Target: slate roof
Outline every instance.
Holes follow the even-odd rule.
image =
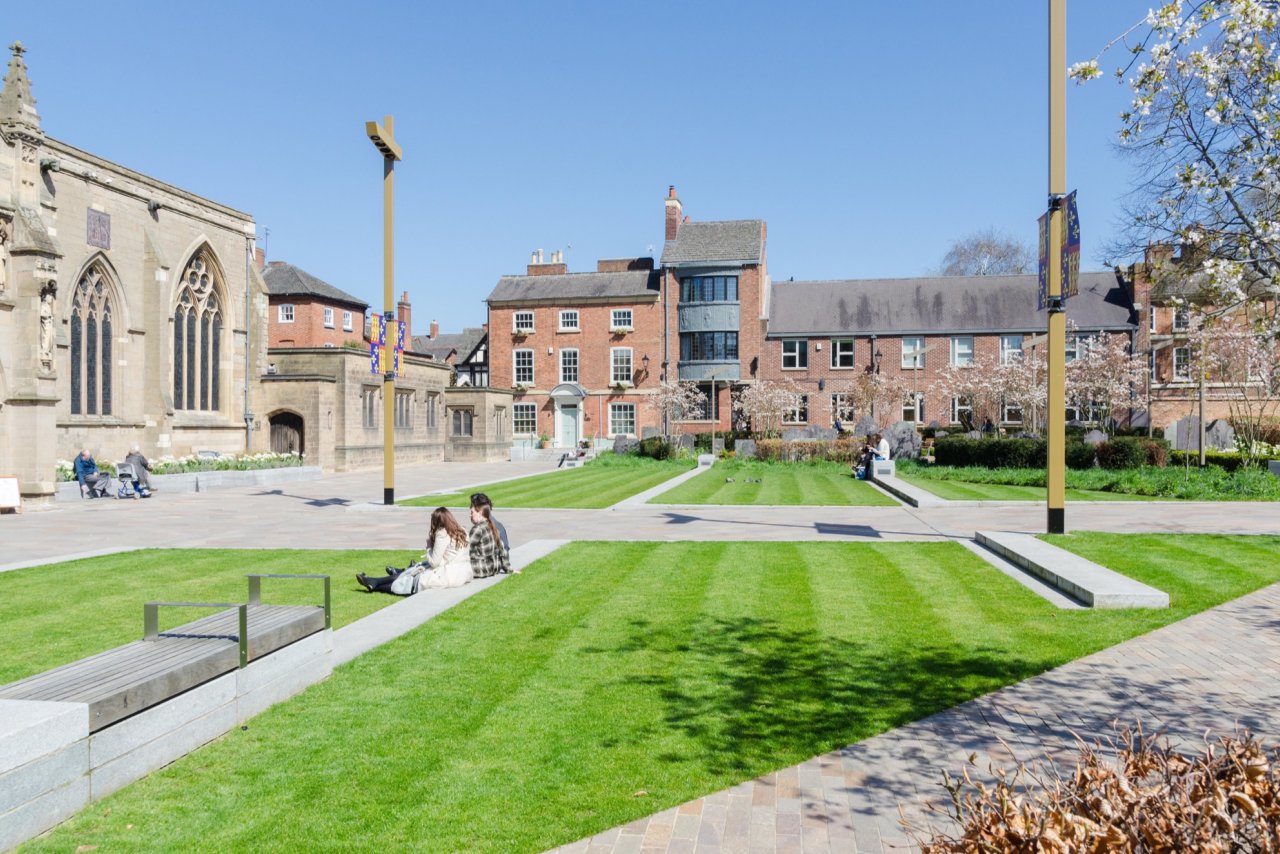
[[[472,354],[488,334],[483,327],[465,328],[461,333],[442,333],[433,338],[423,335],[412,336],[412,352],[427,355],[438,361],[445,361],[451,353],[457,352],[459,364]]]
[[[516,303],[564,303],[586,299],[629,299],[658,297],[661,274],[657,271],[639,271],[571,273],[560,275],[518,276],[502,276],[488,298],[489,304]]]
[[[355,297],[291,264],[274,263],[267,266],[262,273],[270,296],[307,296],[357,306],[363,310],[369,307],[367,303]]]
[[[1037,310],[1037,277],[1033,275],[940,277],[819,281],[773,281],[767,338],[803,336],[814,337],[847,334],[867,335],[986,333],[1040,331],[1047,328],[1047,312]],[[1115,272],[1080,273],[1079,294],[1067,301],[1067,318],[1082,330],[1115,330],[1131,328],[1137,321],[1129,298]]]
[[[701,264],[711,262],[731,262],[759,263],[763,254],[764,241],[763,220],[747,220],[681,223],[675,240],[665,242],[660,262],[662,266],[680,266]]]

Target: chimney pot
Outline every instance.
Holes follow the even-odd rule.
[[[430,323],[429,330],[429,338],[434,339],[438,337],[439,333],[439,328],[437,320],[433,319]]]

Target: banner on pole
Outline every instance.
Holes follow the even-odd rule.
[[[378,375],[382,372],[381,367],[382,363],[381,356],[382,347],[375,341],[370,341],[370,368],[371,374]]]
[[[1062,294],[1064,298],[1076,296],[1078,292],[1078,285],[1080,258],[1080,227],[1076,199],[1076,191],[1072,190],[1065,198],[1062,220]]]
[[[391,373],[398,378],[403,376],[401,368],[401,353],[398,349],[392,352],[392,368]]]
[[[405,349],[407,333],[407,324],[403,321],[397,321],[397,332],[395,350],[402,353]]]
[[[371,331],[371,341],[380,347],[385,346],[387,330],[386,327],[386,321],[383,316],[375,314],[371,318],[372,322]]]
[[[1048,257],[1049,253],[1048,238],[1048,224],[1049,214],[1045,213],[1038,219],[1039,233],[1038,288],[1037,309],[1044,310],[1047,304],[1048,290]]]

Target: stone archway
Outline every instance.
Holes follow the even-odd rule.
[[[271,449],[273,453],[285,453],[294,452],[300,455],[305,454],[305,427],[304,420],[301,415],[288,411],[282,411],[269,416],[271,443]]]

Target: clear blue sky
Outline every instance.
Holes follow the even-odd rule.
[[[991,225],[1033,242],[1046,191],[1046,1],[826,3],[704,2],[314,3],[227,1],[215,4],[148,2],[36,4],[8,4],[0,29],[5,44],[22,39],[46,133],[252,215],[269,233],[269,257],[292,263],[381,307],[381,161],[363,131],[363,122],[392,112],[406,159],[397,169],[397,291],[409,290],[418,333],[435,317],[446,332],[483,322],[485,297],[501,274],[522,272],[532,249],[564,250],[571,271],[594,270],[595,259],[661,252],[665,189],[675,183],[688,215],[697,220],[763,218],[768,222],[770,271],[775,279],[921,275],[935,269],[951,241]],[[1100,245],[1115,228],[1132,173],[1112,148],[1126,89],[1108,80],[1068,91],[1068,185],[1079,189],[1086,267],[1101,266]],[[1152,0],[1071,0],[1068,61],[1083,59],[1144,15]]]

